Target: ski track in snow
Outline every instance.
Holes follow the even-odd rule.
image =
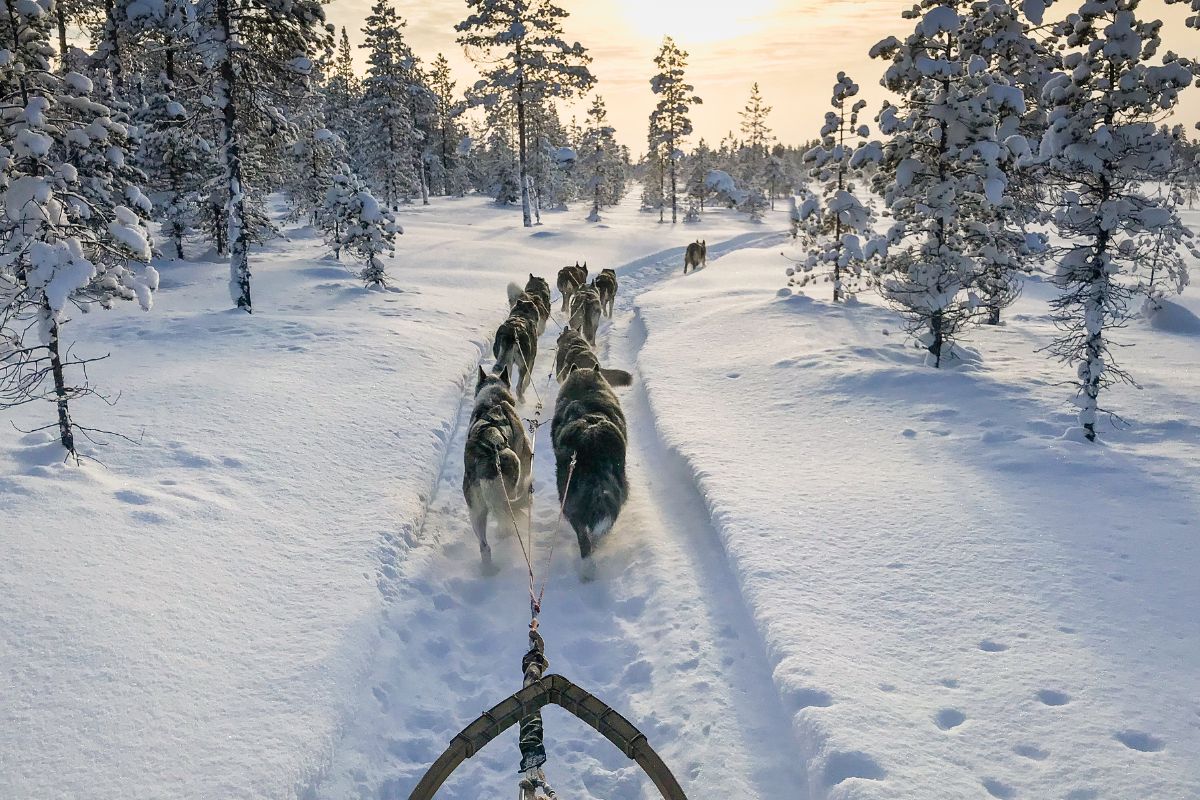
[[[598,546],[596,580],[580,580],[578,546],[568,524],[559,521],[549,424],[557,388],[550,376],[558,327],[553,320],[540,341],[534,385],[544,404],[536,440],[534,512],[535,571],[549,577],[541,620],[551,667],[609,703],[644,732],[688,792],[697,797],[801,798],[806,782],[795,757],[796,742],[757,633],[689,468],[661,442],[641,381],[618,392],[630,426],[630,498],[615,528]],[[380,582],[386,596],[381,650],[362,688],[362,699],[334,752],[331,766],[308,794],[314,798],[404,798],[458,730],[519,687],[528,611],[525,565],[517,541],[489,532],[500,574],[484,576],[461,490],[461,454],[472,403],[474,378],[468,378],[453,438],[415,546]],[[638,767],[587,726],[557,707],[546,707],[547,778],[563,796],[612,800],[658,795]],[[634,370],[643,332],[631,308],[637,293],[682,270],[682,246],[631,261],[618,269],[621,285],[613,321],[602,323],[599,351],[604,364]],[[439,792],[439,797],[465,799],[515,790],[516,736],[514,727],[462,765]],[[746,233],[710,247],[710,257],[779,239],[779,234]],[[531,390],[520,412],[532,418],[538,395]]]

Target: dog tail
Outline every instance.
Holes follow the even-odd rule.
[[[631,373],[618,369],[601,368],[600,372],[608,383],[615,387],[623,387],[630,386],[633,381]]]
[[[525,290],[517,282],[509,282],[507,288],[507,295],[510,308],[514,305],[517,299]]]

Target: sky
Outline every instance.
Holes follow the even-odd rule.
[[[696,132],[691,143],[703,137],[714,145],[729,131],[737,132],[743,108],[755,81],[772,111],[767,121],[777,140],[794,145],[817,136],[838,71],[846,71],[862,88],[871,117],[886,94],[877,84],[884,65],[866,56],[871,45],[889,35],[902,36],[912,31],[913,22],[900,18],[906,0],[558,0],[571,16],[563,23],[567,39],[581,41],[593,57],[591,68],[619,139],[636,154],[643,152],[647,120],[655,101],[648,82],[653,72],[652,60],[666,33],[689,53],[687,76],[704,102],[692,114]],[[439,51],[446,55],[459,81],[459,91],[479,77],[455,40],[454,26],[468,13],[464,0],[394,0],[399,13],[408,21],[408,38],[417,54],[429,63]],[[1143,14],[1164,19],[1164,48],[1200,58],[1200,31],[1184,28],[1184,8],[1166,5],[1160,0],[1144,0]],[[346,27],[352,42],[357,46],[372,0],[331,0],[326,13],[331,24]],[[1178,117],[1191,125],[1200,120],[1200,88],[1184,93]],[[578,104],[564,113],[564,120],[575,112],[582,121],[586,105]],[[363,51],[356,52],[361,70],[365,61]],[[1064,9],[1075,4],[1060,1],[1057,6]]]

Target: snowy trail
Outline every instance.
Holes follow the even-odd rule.
[[[597,579],[582,583],[575,535],[558,518],[549,425],[557,386],[548,380],[557,328],[552,322],[542,338],[535,383],[545,405],[536,442],[534,524],[538,576],[545,571],[552,530],[556,539],[542,620],[550,666],[613,705],[642,729],[688,791],[699,797],[801,798],[805,782],[794,757],[796,742],[772,680],[763,648],[689,469],[661,444],[641,381],[619,393],[630,425],[629,473],[632,496],[612,533],[599,545]],[[483,576],[461,493],[461,457],[474,379],[466,385],[458,423],[418,541],[390,586],[382,648],[362,689],[362,702],[334,752],[331,767],[312,793],[318,797],[405,798],[424,770],[464,724],[518,687],[528,611],[523,561],[517,542],[491,534],[499,575]],[[547,710],[548,778],[564,796],[617,800],[657,796],[638,768],[588,727],[555,707]],[[643,334],[632,310],[635,295],[681,268],[683,248],[672,248],[630,262],[617,269],[622,282],[615,319],[602,327],[600,349],[605,363],[633,370]],[[457,770],[438,797],[472,798],[514,790],[515,731],[510,731]],[[777,237],[753,232],[710,247],[710,257]],[[533,416],[534,394],[521,412]]]

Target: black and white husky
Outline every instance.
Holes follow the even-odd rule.
[[[491,568],[491,549],[486,536],[489,515],[495,515],[499,529],[519,535],[515,528],[516,515],[528,505],[532,474],[532,448],[515,409],[515,400],[510,391],[507,370],[489,374],[479,367],[475,395],[475,401],[465,447],[463,490],[485,568]]]
[[[493,343],[493,355],[496,361],[494,369],[498,372],[505,370],[515,378],[516,399],[523,401],[525,391],[531,383],[532,371],[536,359],[538,338],[537,313],[531,302],[526,302],[523,306],[520,302],[510,315],[497,329]]]
[[[602,311],[610,319],[612,319],[618,286],[618,280],[614,269],[604,268],[594,280],[593,283],[599,293]]]
[[[706,265],[706,259],[707,249],[705,240],[698,240],[688,245],[685,253],[684,274],[688,274],[688,268],[691,267],[693,272],[697,269]]]
[[[509,282],[507,290],[510,311],[515,309],[519,301],[532,302],[538,311],[538,331],[539,335],[544,332],[546,324],[551,312],[551,295],[549,285],[547,281],[530,273],[528,281],[523,289],[515,282]]]
[[[590,344],[594,346],[596,342],[596,335],[600,322],[602,305],[599,292],[593,284],[588,284],[578,289],[573,295],[570,306],[570,326],[581,332]]]
[[[586,339],[577,331],[568,325],[563,328],[557,340],[555,373],[559,384],[564,383],[571,373],[578,369],[596,369],[600,371],[609,384],[615,387],[626,386],[632,384],[632,375],[625,370],[601,368],[597,357]]]
[[[597,540],[609,531],[615,522],[628,495],[626,472],[627,426],[618,399],[602,373],[592,369],[575,369],[559,390],[552,426],[552,441],[555,455],[558,493],[563,512],[577,535],[581,557],[586,563]]]

